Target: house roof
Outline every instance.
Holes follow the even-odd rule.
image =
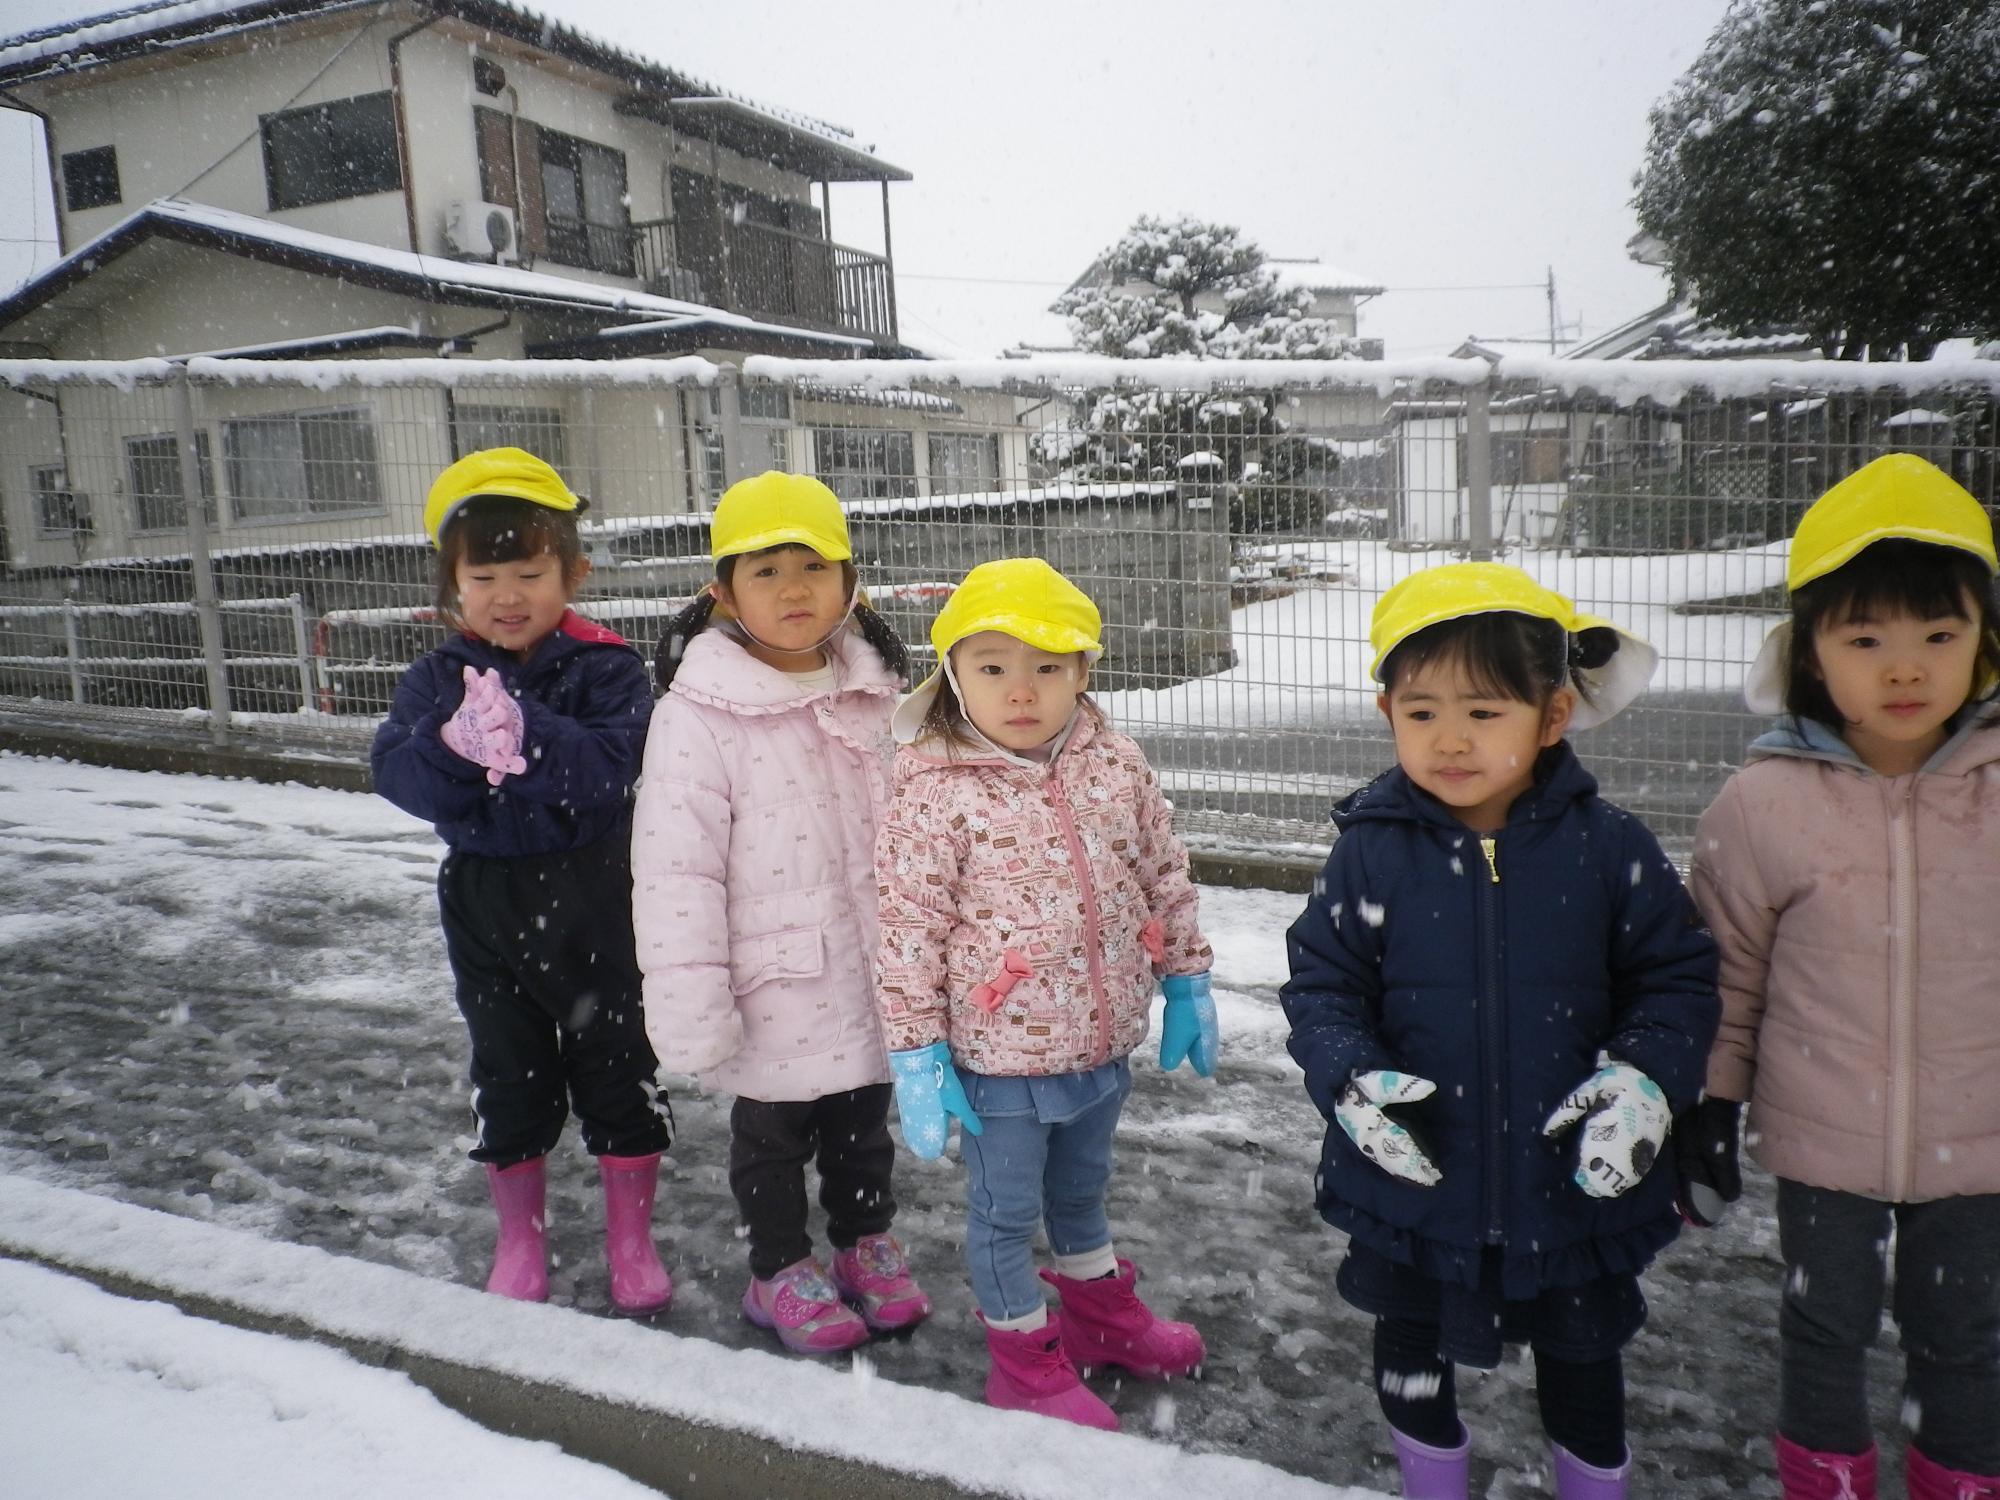
[[[0,302],[0,331],[149,241],[163,239],[412,296],[422,301],[496,308],[582,313],[624,323],[645,319],[655,326],[682,324],[712,333],[705,344],[732,348],[739,339],[758,345],[774,340],[791,349],[804,342],[839,353],[854,353],[865,341],[764,322],[700,304],[563,276],[477,262],[462,262],[331,236],[248,215],[176,199],[162,199],[149,204],[21,286]]]
[[[682,71],[656,63],[508,0],[402,0],[415,13],[455,19],[526,46],[563,57],[625,83],[633,92],[617,105],[624,112],[652,116],[678,100],[722,101],[736,107],[739,118],[717,122],[717,141],[827,180],[908,180],[910,174],[879,159],[845,127],[752,100]],[[383,0],[147,0],[143,3],[0,38],[0,87],[7,87],[283,25],[304,18],[364,8],[379,9]]]
[[[1313,292],[1342,291],[1360,295],[1381,295],[1387,288],[1378,280],[1336,267],[1316,259],[1294,259],[1278,257],[1267,257],[1265,264],[1276,274],[1279,286],[1288,290],[1299,286]]]

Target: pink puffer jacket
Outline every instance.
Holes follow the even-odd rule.
[[[850,629],[833,644],[841,686],[818,696],[752,657],[725,631],[713,627],[692,639],[670,691],[655,708],[634,812],[634,918],[648,1035],[664,1068],[701,1075],[702,1086],[765,1101],[804,1101],[890,1079],[875,1010],[871,964],[877,938],[873,850],[894,746],[887,729],[897,685],[877,653]]]
[[[1033,767],[971,752],[952,760],[934,743],[904,748],[896,762],[891,806],[877,848],[881,933],[877,964],[880,1011],[889,1049],[904,1050],[948,1039],[955,1062],[988,1075],[1035,1076],[1081,1071],[1131,1053],[1145,1038],[1156,975],[1208,971],[1213,956],[1200,931],[1186,852],[1171,829],[1171,809],[1138,745],[1085,711],[1053,764]]]
[[[1863,767],[1828,730],[1764,736],[1700,821],[1690,884],[1720,946],[1724,1015],[1707,1077],[1712,1095],[1750,1102],[1745,1141],[1752,1156],[1775,1175],[1897,1203],[2000,1191],[2000,723],[1989,708],[1983,725],[1965,732],[1926,771],[1887,779]]]

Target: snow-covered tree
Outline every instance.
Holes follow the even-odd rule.
[[[1987,0],[1736,0],[1691,68],[1651,112],[1651,137],[1635,200],[1640,225],[1662,242],[1677,291],[1689,292],[1701,313],[1737,332],[1788,324],[1809,330],[1830,358],[1926,357],[1943,337],[2000,333],[2000,7]]]
[[[1068,319],[1081,348],[1115,358],[1264,359],[1358,357],[1360,345],[1329,320],[1312,316],[1313,297],[1305,288],[1284,288],[1261,248],[1235,228],[1184,215],[1169,220],[1143,216],[1098,260],[1090,284],[1072,288],[1053,307]],[[1160,390],[1103,395],[1091,406],[1082,432],[1053,434],[1043,450],[1064,475],[1095,479],[1170,479],[1211,483],[1229,492],[1232,530],[1241,533],[1316,525],[1326,508],[1325,485],[1331,459],[1311,468],[1293,454],[1275,398],[1249,391],[1220,397]]]

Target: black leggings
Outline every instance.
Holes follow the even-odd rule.
[[[1454,1365],[1439,1355],[1438,1325],[1393,1318],[1377,1318],[1374,1337],[1375,1383],[1382,1411],[1393,1428],[1416,1441],[1442,1448],[1456,1447],[1462,1430],[1457,1411]],[[1586,1363],[1558,1360],[1535,1351],[1536,1393],[1546,1436],[1586,1464],[1614,1469],[1626,1461],[1622,1356]]]

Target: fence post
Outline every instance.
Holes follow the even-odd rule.
[[[1466,472],[1463,478],[1467,493],[1467,540],[1470,560],[1491,561],[1493,554],[1491,463],[1491,369],[1477,385],[1468,389],[1466,399]]]
[[[723,361],[719,366],[717,378],[718,398],[718,430],[722,446],[723,485],[725,490],[746,476],[744,463],[738,366]]]
[[[208,548],[206,497],[202,488],[188,371],[184,362],[175,364],[172,385],[181,488],[184,499],[194,600],[205,663],[209,700],[211,739],[217,745],[228,744],[231,712],[224,653],[221,614]]]
[[[73,599],[64,599],[62,607],[62,615],[72,699],[74,703],[81,705],[87,702],[79,631],[77,624],[77,607]]]
[[[295,648],[298,658],[301,689],[301,713],[311,712],[319,694],[313,662],[311,635],[308,627],[303,597],[300,593],[295,592],[288,596],[294,630]]]

